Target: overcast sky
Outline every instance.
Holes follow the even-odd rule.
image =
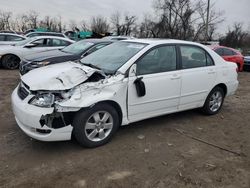
[[[149,12],[154,13],[152,9],[153,0],[0,0],[0,10],[8,11],[12,11],[16,15],[30,10],[34,10],[40,13],[41,17],[47,15],[54,16],[61,15],[65,22],[72,20],[81,21],[82,19],[87,20],[92,16],[101,15],[107,17],[109,17],[113,12],[118,11],[122,13],[127,12],[134,14],[142,18],[144,13]],[[230,25],[235,22],[243,22],[246,29],[250,29],[250,0],[210,0],[216,3],[216,9],[225,13],[224,15],[226,19],[225,23],[220,25],[219,30],[222,34]]]

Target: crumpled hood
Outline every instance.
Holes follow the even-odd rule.
[[[64,63],[56,64],[47,66],[37,69],[35,69],[22,76],[21,79],[24,83],[30,87],[30,90],[34,91],[39,90],[65,90],[70,89],[84,82],[85,81],[96,72],[102,74],[102,72],[96,69],[91,68],[87,66],[82,65],[78,63],[70,62],[66,62]]]

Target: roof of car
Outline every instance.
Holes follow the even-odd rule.
[[[58,34],[65,35],[63,33],[55,32],[47,32],[37,31],[33,31],[35,32],[30,32],[26,35],[36,33],[49,34]]]
[[[82,41],[94,43],[112,43],[116,41],[113,41],[104,39],[100,39],[94,38],[92,39],[84,39],[80,41]]]
[[[237,53],[240,53],[238,50],[233,48],[219,45],[212,45],[214,46],[210,45],[212,46],[207,46],[214,50],[218,49],[219,48],[224,48],[229,49]]]
[[[161,39],[153,38],[149,38],[147,39],[139,39],[125,40],[122,42],[127,41],[127,42],[142,43],[155,45],[160,44],[174,44],[172,43],[177,44],[191,44],[201,46],[205,46],[199,43],[188,41],[183,40],[169,39]]]
[[[32,39],[42,39],[47,38],[52,39],[50,38],[54,39],[56,39],[65,40],[73,43],[76,41],[70,40],[72,39],[62,37],[54,36],[35,36],[37,37],[32,37]]]
[[[0,33],[0,35],[8,35],[20,37],[25,39],[27,37],[24,36],[12,33]]]

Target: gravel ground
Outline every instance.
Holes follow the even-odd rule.
[[[196,110],[188,111],[151,119],[120,128],[113,140],[107,145],[94,149],[86,149],[79,146],[75,141],[48,143],[40,142],[27,137],[17,126],[11,109],[10,98],[11,93],[18,83],[19,76],[17,71],[0,70],[0,168],[0,187],[91,187],[117,188],[121,187],[160,188],[174,188],[183,187],[194,188],[198,187],[207,188],[250,188],[250,83],[250,73],[239,73],[240,86],[235,96],[227,98],[221,112],[214,116],[205,116]],[[240,155],[234,154],[206,144],[191,138],[186,135],[198,138],[226,149],[239,153]],[[185,130],[185,135],[181,134],[176,130]]]

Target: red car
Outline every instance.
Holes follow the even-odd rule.
[[[223,57],[224,60],[236,63],[238,66],[238,70],[239,72],[243,71],[244,61],[244,56],[238,51],[232,48],[230,48],[222,46],[212,46],[211,48],[218,54]]]

